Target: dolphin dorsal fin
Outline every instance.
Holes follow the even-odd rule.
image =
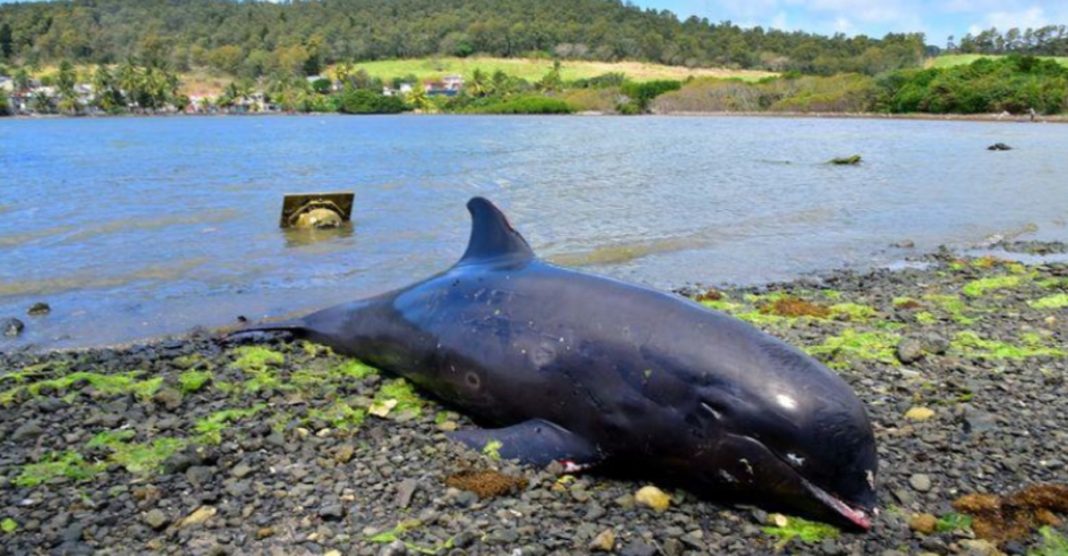
[[[472,227],[468,247],[458,264],[477,262],[490,259],[508,258],[519,261],[533,259],[535,255],[524,238],[509,224],[505,215],[492,203],[483,197],[474,197],[466,205],[472,217]]]

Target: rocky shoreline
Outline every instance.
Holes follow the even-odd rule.
[[[999,258],[963,258],[946,251],[922,258],[921,268],[832,275],[757,288],[683,291],[706,305],[736,315],[812,353],[842,374],[868,406],[879,444],[880,513],[871,532],[857,535],[752,508],[728,508],[667,487],[593,473],[573,476],[501,462],[490,448],[478,454],[448,443],[442,432],[473,425],[468,419],[418,395],[407,383],[307,343],[228,344],[211,334],[118,349],[0,355],[0,553],[11,554],[541,554],[601,551],[632,555],[808,553],[823,554],[1064,554],[1068,548],[1067,499],[1028,512],[1035,521],[1001,538],[976,538],[986,530],[958,499],[972,493],[1006,494],[1028,486],[1068,482],[1068,263],[1041,262],[1026,265]],[[1004,247],[1033,254],[1065,251],[1064,244],[1022,243]]]

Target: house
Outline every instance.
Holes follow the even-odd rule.
[[[390,96],[399,95],[404,96],[411,92],[413,89],[412,85],[408,83],[401,83],[398,89],[394,89],[384,85],[382,93],[385,96]]]
[[[428,82],[424,86],[425,92],[429,95],[434,95],[455,96],[463,89],[464,81],[462,76],[458,75],[446,75],[441,80]]]
[[[14,83],[13,79],[7,76],[0,75],[0,91],[3,91],[7,93],[11,93],[14,92]]]

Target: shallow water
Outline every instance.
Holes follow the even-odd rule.
[[[25,345],[76,346],[118,342],[234,322],[238,314],[255,319],[303,311],[395,288],[445,268],[463,252],[469,228],[464,202],[474,194],[497,201],[540,254],[559,263],[667,289],[693,283],[748,283],[781,280],[833,268],[891,264],[911,252],[888,246],[909,238],[920,252],[942,244],[970,245],[996,233],[1065,239],[1068,210],[1068,127],[968,122],[698,117],[276,117],[0,120],[0,317],[19,316],[28,326],[19,340],[0,340],[0,350]],[[279,230],[276,224],[284,192],[355,190],[356,204],[352,229],[313,236]],[[44,318],[24,316],[34,301],[49,301],[54,311]],[[860,166],[832,166],[825,160],[857,153],[865,158]],[[999,140],[1016,148],[1007,152],[987,152],[984,147]]]

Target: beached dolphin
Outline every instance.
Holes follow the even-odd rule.
[[[498,209],[486,199],[474,198],[467,205],[474,222],[464,257],[445,272],[391,293],[322,310],[301,319],[244,330],[285,330],[404,377],[484,424],[504,428],[460,430],[452,437],[478,450],[494,440],[501,456],[543,466],[557,460],[572,470],[612,460],[623,460],[683,481],[700,494],[743,500],[796,511],[867,530],[875,504],[876,451],[872,429],[863,406],[845,382],[813,358],[742,321],[671,294],[550,265],[538,259]]]

